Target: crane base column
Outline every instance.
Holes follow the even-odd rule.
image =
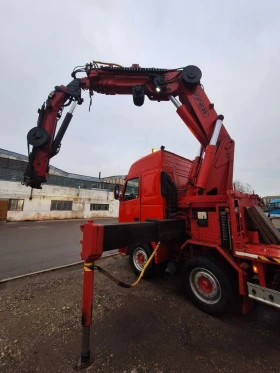
[[[90,332],[90,326],[86,326],[88,327],[83,327],[83,335],[82,348],[83,350],[76,363],[75,368],[77,370],[81,370],[86,368],[90,366],[94,361],[94,357],[91,353],[90,348],[89,350]]]
[[[94,358],[90,350],[90,333],[92,321],[93,296],[94,280],[94,262],[90,263],[84,263],[83,283],[82,306],[82,350],[80,355],[76,363],[75,368],[77,370],[81,370],[86,368],[94,362]]]

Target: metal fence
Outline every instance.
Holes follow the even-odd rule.
[[[67,177],[56,175],[50,175],[47,179],[47,185],[54,185],[66,187],[88,189],[101,189],[106,190],[113,191],[114,184],[110,183],[100,182]],[[15,160],[7,158],[0,158],[0,180],[15,181],[20,182],[23,180],[23,176],[27,163],[23,161]]]

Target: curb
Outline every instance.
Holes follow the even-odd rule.
[[[92,217],[90,218],[73,218],[53,219],[41,219],[19,220],[8,220],[2,221],[1,219],[0,223],[4,223],[8,224],[13,223],[41,223],[60,222],[64,222],[75,221],[79,223],[80,222],[87,222],[88,220],[92,220],[97,221],[97,225],[99,220],[100,221],[114,220],[118,221],[118,217]]]
[[[25,274],[13,277],[0,280],[0,284],[15,280],[20,279],[27,277],[35,276],[36,275],[54,271],[79,265],[84,263],[83,261],[79,261],[73,263],[51,268],[38,271]],[[119,250],[110,250],[112,251],[105,252],[98,260],[109,257],[113,256],[120,255],[118,251]]]

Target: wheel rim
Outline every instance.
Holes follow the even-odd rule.
[[[201,301],[207,304],[216,304],[221,298],[221,287],[216,277],[209,270],[201,268],[196,268],[191,271],[189,279],[191,288],[196,297]]]
[[[147,254],[143,248],[139,247],[138,247],[134,250],[133,255],[133,263],[135,267],[137,270],[142,271],[142,270],[148,259],[148,258]]]

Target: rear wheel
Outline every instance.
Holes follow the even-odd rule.
[[[227,267],[224,263],[212,258],[201,257],[197,256],[190,259],[185,263],[183,271],[183,278],[186,294],[196,306],[205,312],[214,315],[221,315],[231,311],[234,304],[236,293],[235,279],[231,274],[231,269]]]
[[[150,245],[140,244],[141,245],[136,245],[130,248],[129,251],[129,259],[130,265],[134,273],[138,276],[139,276],[144,266],[151,255],[153,251]],[[153,266],[153,261],[151,261],[144,274],[143,278],[146,278],[150,276],[152,272]]]

